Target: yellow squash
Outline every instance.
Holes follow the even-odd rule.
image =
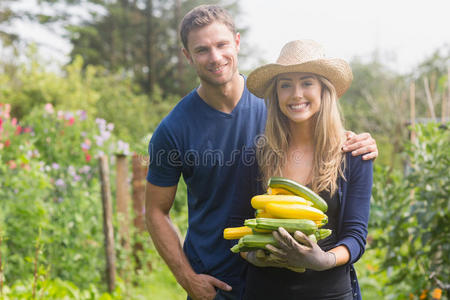
[[[258,209],[265,209],[265,208],[268,203],[289,204],[301,204],[311,206],[313,203],[310,201],[304,199],[304,198],[294,195],[256,195],[258,196],[254,196],[251,200],[251,204],[253,208]]]
[[[268,203],[264,209],[271,215],[277,218],[296,219],[307,219],[315,221],[322,221],[326,216],[322,211],[313,207],[305,205],[299,204],[286,204],[272,203]]]
[[[267,191],[269,193],[267,194],[276,195],[294,195],[293,193],[285,189],[281,188],[273,188],[269,187]]]
[[[225,228],[223,233],[224,239],[230,240],[233,239],[239,239],[246,235],[252,234],[253,233],[252,229],[246,226],[242,226],[240,227],[233,227]]]

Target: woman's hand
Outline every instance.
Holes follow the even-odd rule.
[[[303,272],[306,270],[301,267],[293,267],[286,264],[286,261],[281,260],[271,254],[266,254],[265,250],[257,250],[241,253],[242,257],[252,264],[258,267],[271,267],[286,268],[292,271],[297,272]]]
[[[267,244],[266,247],[270,252],[274,259],[285,262],[288,266],[296,268],[305,268],[320,271],[330,269],[336,266],[336,255],[332,252],[325,252],[319,247],[317,243],[313,242],[303,233],[299,231],[295,232],[293,238],[284,228],[280,227],[278,231],[274,231],[273,235],[279,244],[279,248]]]
[[[275,267],[284,262],[275,257],[271,255],[266,255],[266,253],[261,249],[258,250],[250,251],[246,253],[241,253],[241,256],[249,262],[254,265],[258,267]]]

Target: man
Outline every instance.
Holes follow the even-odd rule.
[[[219,6],[204,5],[193,9],[182,19],[180,30],[184,55],[195,69],[200,80],[200,86],[183,98],[157,128],[149,145],[150,161],[146,194],[146,219],[149,232],[158,251],[170,268],[176,279],[192,299],[238,299],[243,288],[244,260],[230,252],[231,243],[223,239],[222,232],[225,227],[241,226],[245,216],[231,216],[233,201],[250,201],[251,191],[242,191],[242,183],[246,178],[241,178],[244,171],[256,162],[253,153],[256,137],[264,132],[266,111],[263,100],[249,93],[245,86],[245,78],[238,73],[238,55],[240,44],[240,34],[236,33],[234,23],[230,15]],[[183,248],[170,219],[169,213],[174,200],[180,174],[187,184],[189,225]],[[356,149],[355,155],[366,152],[366,160],[378,156],[375,143],[368,133],[349,139],[349,151]]]

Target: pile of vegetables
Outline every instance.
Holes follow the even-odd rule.
[[[267,243],[277,247],[277,242],[271,233],[281,227],[282,227],[292,235],[295,231],[300,231],[307,235],[310,239],[316,242],[327,237],[331,234],[331,230],[319,228],[327,223],[328,218],[325,213],[328,207],[326,202],[318,195],[308,188],[294,181],[280,177],[273,177],[269,179],[267,194],[254,196],[251,200],[252,207],[256,210],[255,214],[255,218],[245,220],[243,226],[226,228],[223,233],[225,239],[239,239],[238,243],[230,249],[235,253],[261,249],[265,249]]]

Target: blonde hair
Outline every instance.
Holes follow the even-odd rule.
[[[345,157],[341,150],[342,145],[345,140],[344,130],[338,105],[336,90],[329,80],[319,75],[315,75],[321,84],[321,104],[319,110],[315,116],[314,137],[314,153],[311,186],[312,190],[318,193],[322,191],[328,191],[332,195],[336,192],[338,175],[344,177],[343,170],[345,162]],[[288,118],[282,113],[279,107],[276,85],[278,77],[274,77],[266,89],[265,100],[268,112],[265,131],[264,142],[259,142],[259,146],[257,150],[257,157],[262,177],[261,179],[265,189],[267,187],[267,183],[270,177],[275,176],[283,176],[282,169],[285,164],[288,147],[292,133],[290,130]]]

